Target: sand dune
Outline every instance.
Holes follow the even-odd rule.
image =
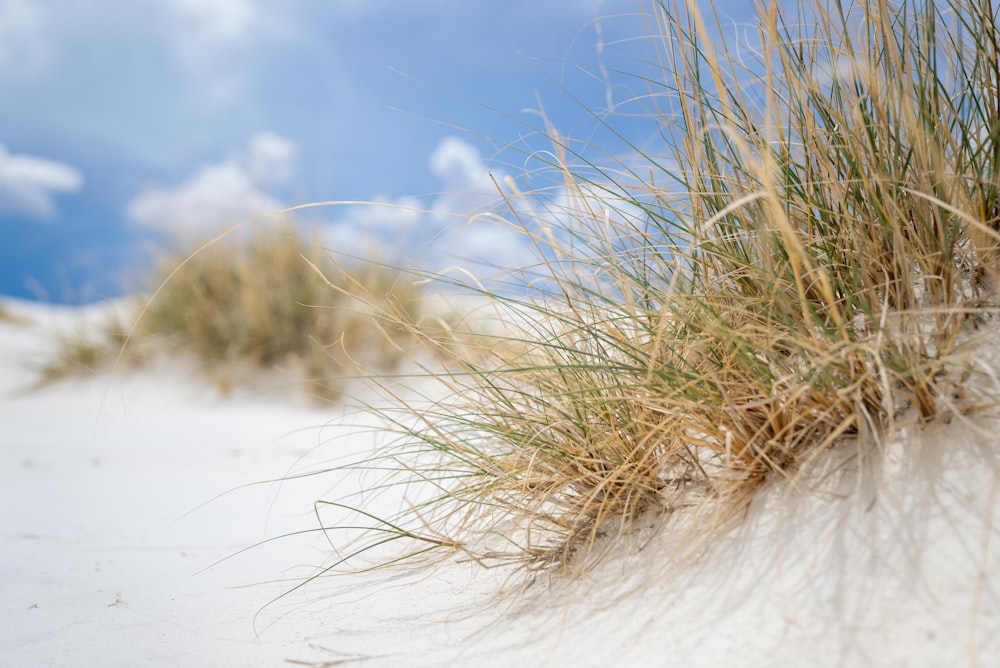
[[[2,576],[0,666],[353,665],[599,666],[614,665],[751,666],[889,666],[994,665],[1000,654],[1000,529],[996,512],[1000,495],[1000,422],[988,415],[903,433],[881,456],[859,464],[849,447],[818,462],[799,488],[775,483],[754,505],[745,522],[681,569],[671,562],[677,518],[657,523],[616,546],[595,571],[578,582],[541,578],[522,591],[518,574],[463,563],[321,579],[281,597],[330,557],[330,548],[318,533],[273,541],[211,565],[265,538],[316,527],[312,502],[358,485],[345,474],[244,486],[315,468],[334,458],[370,449],[378,435],[360,427],[373,419],[341,406],[318,407],[272,393],[224,396],[179,365],[67,380],[27,392],[32,376],[25,363],[44,357],[48,331],[82,316],[76,310],[13,303],[20,322],[0,321],[0,559]]]

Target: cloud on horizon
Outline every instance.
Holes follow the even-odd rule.
[[[70,193],[77,192],[82,188],[84,180],[82,173],[68,164],[45,158],[27,154],[11,154],[4,145],[0,143],[0,210],[9,213],[21,214],[40,219],[52,218],[56,214],[57,209],[54,199],[56,193]]]
[[[379,197],[370,205],[351,207],[335,221],[324,226],[323,241],[332,252],[349,256],[370,256],[373,252],[393,261],[400,252],[425,270],[438,271],[457,265],[482,278],[495,273],[498,268],[515,268],[531,254],[523,234],[495,220],[487,220],[481,215],[495,210],[504,204],[482,155],[471,143],[454,136],[447,136],[439,143],[428,158],[428,168],[441,186],[438,194],[427,199],[408,197],[394,199]],[[505,180],[505,174],[497,173],[497,184]]]
[[[520,192],[511,176],[491,168],[475,146],[456,136],[444,138],[428,157],[428,168],[441,185],[440,193],[429,198],[379,198],[370,205],[349,207],[337,220],[324,226],[322,238],[326,247],[336,255],[377,258],[392,261],[408,258],[423,270],[435,272],[459,268],[486,282],[495,278],[504,283],[517,284],[516,273],[523,270],[534,279],[546,274],[540,253],[549,252],[534,246],[526,230],[560,245],[581,261],[607,247],[628,248],[641,243],[645,212],[628,197],[586,182],[567,188],[560,172],[552,175],[559,180],[536,192]]]
[[[244,148],[224,161],[203,166],[192,176],[176,186],[147,189],[131,200],[126,209],[127,218],[141,225],[175,234],[201,236],[218,232],[256,216],[286,208],[285,204],[269,194],[269,189],[286,183],[294,176],[299,148],[294,142],[270,132],[260,132],[251,137]]]

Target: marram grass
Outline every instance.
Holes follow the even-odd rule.
[[[338,398],[345,378],[358,374],[360,369],[392,371],[416,341],[413,336],[422,306],[420,290],[408,273],[374,262],[346,264],[334,261],[317,239],[308,238],[292,224],[268,225],[263,223],[193,251],[185,248],[169,254],[159,261],[147,279],[156,295],[134,312],[110,320],[101,330],[60,335],[55,355],[42,370],[45,381],[74,373],[89,372],[123,363],[136,364],[164,354],[194,359],[208,377],[226,391],[239,384],[243,377],[269,368],[295,372],[310,393],[324,399]]]
[[[436,376],[450,399],[383,412],[399,432],[393,445],[346,467],[384,475],[373,487],[402,499],[402,513],[383,517],[355,498],[318,502],[317,513],[339,556],[324,573],[434,555],[575,571],[587,567],[599,536],[627,529],[642,513],[693,508],[705,518],[698,535],[707,536],[741,515],[763,482],[794,477],[801,466],[847,438],[867,449],[901,424],[938,420],[988,404],[991,398],[973,394],[956,352],[994,314],[1000,217],[997,198],[1000,124],[1000,43],[992,1],[840,1],[760,4],[756,27],[740,50],[717,38],[723,26],[692,2],[659,2],[646,7],[659,75],[642,79],[648,111],[659,124],[663,152],[633,146],[636,159],[610,167],[590,163],[553,132],[552,168],[563,174],[561,224],[531,217],[540,207],[534,194],[509,194],[509,225],[520,226],[538,251],[533,292],[486,295],[509,326],[487,364],[468,357]],[[388,559],[382,549],[396,542],[410,546]]]

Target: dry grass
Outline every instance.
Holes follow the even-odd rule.
[[[261,226],[192,252],[185,249],[167,255],[155,268],[148,284],[159,292],[146,305],[134,327],[111,322],[97,332],[84,332],[62,336],[56,357],[43,373],[50,380],[72,372],[91,371],[123,361],[135,363],[166,354],[192,357],[219,387],[226,390],[238,384],[242,376],[260,369],[280,369],[297,372],[313,395],[329,400],[340,395],[344,377],[364,372],[393,370],[414,342],[412,332],[419,315],[420,295],[412,277],[374,262],[345,265],[333,261],[315,240],[305,238],[293,225]]]
[[[56,332],[54,344],[55,351],[39,368],[40,383],[44,384],[67,377],[93,374],[110,368],[119,356],[129,328],[116,316],[109,316],[97,326],[82,325],[73,330]],[[138,363],[142,358],[131,349],[127,359],[133,363]]]
[[[553,166],[563,174],[563,227],[548,229],[529,213],[543,194],[513,194],[510,214],[539,249],[533,291],[526,297],[491,295],[495,306],[513,324],[503,364],[466,361],[436,376],[453,402],[407,406],[395,419],[400,439],[382,453],[344,467],[388,472],[378,487],[405,500],[399,516],[378,517],[352,498],[317,504],[323,528],[337,547],[357,539],[328,570],[355,567],[368,551],[398,540],[410,545],[404,555],[460,554],[486,564],[512,561],[534,568],[584,568],[601,534],[624,530],[646,510],[698,507],[705,537],[739,517],[765,480],[795,477],[800,467],[844,438],[868,448],[903,421],[929,423],[984,404],[987,397],[968,396],[968,374],[955,355],[976,327],[992,317],[1000,211],[997,200],[1000,120],[1000,50],[992,2],[803,2],[793,17],[770,5],[761,9],[754,49],[730,50],[693,3],[656,3],[647,9],[662,77],[645,81],[651,112],[660,120],[665,159],[634,146],[645,165],[641,172],[623,163],[613,171],[587,162],[553,131]]]
[[[11,310],[9,306],[0,301],[0,323],[6,323],[16,325],[21,325],[28,324],[29,320],[23,315]]]

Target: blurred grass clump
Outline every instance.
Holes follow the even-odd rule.
[[[993,403],[960,353],[994,314],[1000,217],[1000,40],[992,1],[846,0],[758,3],[757,21],[745,29],[740,47],[726,41],[716,10],[681,0],[649,3],[646,10],[653,75],[636,73],[634,100],[655,123],[659,149],[630,143],[627,159],[609,163],[587,158],[622,154],[568,140],[549,127],[551,167],[562,179],[554,193],[509,191],[507,226],[519,227],[537,251],[526,294],[485,292],[509,326],[504,363],[484,365],[468,359],[436,376],[453,400],[386,413],[398,430],[398,441],[374,456],[343,467],[389,475],[375,488],[401,496],[401,514],[382,517],[354,498],[319,502],[323,533],[354,545],[322,572],[370,566],[387,542],[402,541],[407,555],[459,554],[482,563],[516,562],[534,568],[583,568],[601,536],[626,531],[645,512],[698,508],[698,536],[710,536],[740,516],[766,480],[794,479],[802,467],[847,438],[863,453],[904,425],[940,420]]]
[[[105,325],[89,331],[59,336],[58,352],[42,373],[49,380],[80,370],[92,371],[119,362],[138,363],[169,354],[195,359],[205,374],[223,390],[232,389],[245,375],[271,369],[295,372],[315,396],[331,399],[341,394],[343,377],[370,371],[395,369],[414,340],[412,333],[421,308],[420,293],[411,276],[373,261],[348,264],[335,262],[316,239],[307,238],[294,224],[255,227],[192,250],[188,248],[169,253],[155,265],[148,282],[153,297],[133,312],[110,317]]]

